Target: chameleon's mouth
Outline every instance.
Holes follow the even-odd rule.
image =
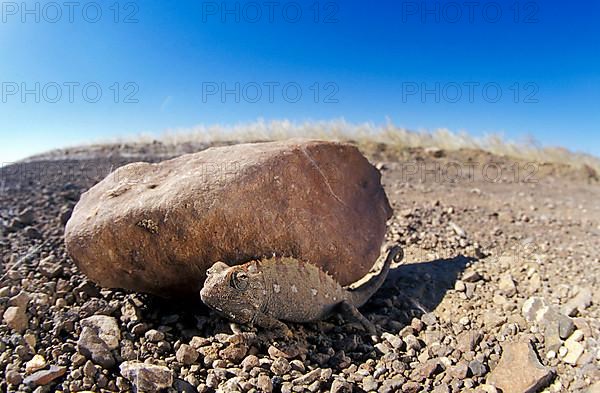
[[[202,288],[200,291],[200,297],[203,302],[208,306],[215,309],[214,302],[214,287],[218,284],[214,281],[218,278],[209,274],[206,279]]]
[[[208,275],[204,285],[200,291],[200,297],[203,303],[224,317],[229,318],[234,318],[231,313],[223,309],[222,305],[227,303],[227,301],[231,301],[227,296],[216,289],[223,285],[223,280],[221,277]]]
[[[203,303],[216,312],[222,317],[232,319],[232,315],[226,311],[221,308],[218,301],[214,301],[215,299],[209,295],[210,291],[205,289],[205,286],[200,292],[200,296]]]
[[[202,301],[210,308],[215,311],[218,315],[226,319],[239,323],[246,323],[253,319],[253,316],[248,316],[248,311],[243,309],[238,313],[223,309],[219,304],[221,304],[218,300],[211,296],[206,293],[210,291],[204,291],[204,287],[200,292],[200,296]]]

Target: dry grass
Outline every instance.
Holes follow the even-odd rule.
[[[561,147],[541,147],[534,143],[516,143],[508,141],[497,135],[489,135],[479,139],[464,133],[455,133],[447,129],[440,129],[430,132],[417,132],[398,127],[390,123],[380,126],[369,123],[357,124],[349,123],[344,120],[322,121],[312,121],[297,123],[285,120],[271,121],[258,120],[254,122],[232,125],[197,126],[192,128],[169,130],[157,138],[155,135],[143,135],[127,142],[151,142],[157,139],[166,144],[226,142],[231,141],[261,141],[286,139],[294,137],[301,137],[330,140],[351,141],[367,151],[380,144],[399,150],[413,147],[435,147],[447,150],[470,149],[479,149],[498,155],[539,162],[546,162],[567,164],[576,167],[587,166],[600,173],[600,158],[591,155],[573,152]]]

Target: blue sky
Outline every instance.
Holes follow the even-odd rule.
[[[231,124],[263,119],[320,120],[343,118],[351,122],[385,123],[388,117],[396,125],[414,129],[448,128],[454,131],[465,130],[476,136],[496,131],[515,141],[529,135],[546,145],[559,145],[600,156],[600,6],[598,2],[526,1],[386,1],[372,2],[344,1],[176,1],[151,2],[75,1],[69,6],[62,2],[2,2],[0,20],[0,160],[5,162],[56,147],[146,132],[160,134],[164,129],[192,127],[199,124]]]

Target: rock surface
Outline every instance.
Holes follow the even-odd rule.
[[[533,393],[538,391],[548,385],[554,373],[551,369],[544,366],[540,363],[534,350],[530,343],[526,342],[513,342],[504,344],[502,356],[498,364],[487,379],[487,383],[491,384],[505,392]]]
[[[46,385],[63,376],[66,372],[66,368],[52,365],[49,369],[45,370],[40,370],[25,378],[23,382],[24,384],[34,386],[41,386]]]
[[[26,372],[29,374],[33,373],[37,371],[46,367],[46,361],[43,356],[39,355],[36,355],[30,360],[26,363],[25,368]]]
[[[134,361],[132,362],[125,362],[120,365],[121,374],[133,384],[139,391],[158,391],[162,389],[167,388],[173,385],[173,373],[168,367]]]
[[[155,164],[141,162],[123,166],[83,194],[66,226],[65,240],[67,249],[82,271],[102,286],[125,288],[167,296],[197,293],[203,283],[206,269],[219,259],[231,265],[274,253],[296,257],[322,267],[344,286],[359,280],[372,268],[379,255],[388,220],[392,212],[380,181],[380,174],[356,148],[351,145],[319,141],[291,140],[284,142],[245,144],[207,150]]]
[[[576,364],[578,360],[584,351],[584,346],[581,344],[573,340],[567,340],[565,343],[565,348],[567,349],[567,353],[564,358],[563,361],[570,364]]]
[[[592,293],[591,289],[587,288],[582,288],[573,299],[570,300],[564,305],[563,310],[564,313],[569,316],[574,316],[579,313],[586,309],[592,302]]]
[[[105,315],[96,315],[83,319],[80,326],[90,328],[96,332],[97,332],[99,338],[106,343],[108,349],[113,350],[119,348],[119,341],[121,337],[121,333],[116,319],[113,317]]]
[[[21,333],[27,328],[28,322],[28,318],[25,311],[25,308],[20,306],[12,306],[8,307],[4,313],[3,318],[4,321],[10,328],[19,333]]]
[[[111,351],[119,347],[120,331],[116,319],[113,317],[102,315],[95,315],[81,321],[82,330],[77,343],[77,348],[80,353],[97,364],[105,368],[111,368],[115,366],[116,362],[114,357]]]
[[[198,358],[199,355],[197,351],[189,345],[185,344],[182,344],[176,353],[176,359],[181,363],[185,365],[189,365],[194,363]]]

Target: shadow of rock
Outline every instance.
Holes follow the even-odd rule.
[[[440,259],[427,262],[419,262],[401,265],[391,270],[383,286],[373,299],[365,306],[366,314],[373,313],[386,316],[388,328],[395,330],[400,328],[404,325],[409,324],[413,317],[418,317],[435,309],[443,299],[448,290],[454,288],[456,280],[466,267],[474,258],[459,255],[449,259]]]
[[[361,311],[384,331],[397,332],[411,323],[412,318],[421,316],[434,310],[443,299],[449,289],[453,289],[458,278],[472,258],[460,255],[453,258],[403,264],[391,270],[383,286]],[[154,321],[154,326],[178,324],[182,330],[179,334],[188,340],[195,335],[206,337],[220,332],[230,334],[229,322],[213,313],[201,302],[199,297],[176,302],[149,295],[140,295],[144,297],[142,312],[145,316],[144,320]],[[327,323],[305,324],[291,324],[294,330],[307,331],[309,336],[330,331],[347,334],[362,332],[362,328],[344,326],[344,317],[335,313]],[[322,329],[327,325],[327,329]]]

